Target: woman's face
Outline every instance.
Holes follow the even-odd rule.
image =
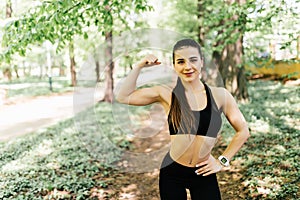
[[[201,75],[201,69],[203,65],[203,62],[200,56],[198,49],[194,47],[184,47],[175,51],[174,68],[176,72],[181,79],[183,81],[187,82],[191,82],[195,80],[199,80],[199,76]]]

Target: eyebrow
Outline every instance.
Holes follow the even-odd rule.
[[[198,57],[196,56],[192,56],[194,57],[190,57],[189,59],[198,59]],[[180,59],[176,59],[176,61],[184,61],[184,59],[182,58],[178,58]]]

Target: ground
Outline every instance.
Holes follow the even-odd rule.
[[[127,173],[120,171],[115,171],[108,177],[106,179],[108,183],[107,187],[91,188],[91,194],[97,199],[133,199],[131,200],[140,199],[159,199],[158,181],[159,167],[152,167],[152,171],[144,173]],[[246,197],[247,191],[245,191],[242,178],[244,171],[242,164],[237,160],[232,162],[230,170],[218,173],[217,176],[222,196],[224,200],[245,199]],[[60,107],[62,104],[62,100],[58,97],[68,96],[69,99],[71,94],[63,94],[63,95],[47,97],[39,97],[18,102],[18,106],[13,103],[0,107],[0,114],[6,112],[5,116],[0,118],[3,123],[9,116],[13,119],[16,119],[16,114],[20,114],[20,106],[22,105],[25,107],[30,105],[34,102],[38,104],[43,102],[46,106],[43,107],[44,111],[40,113],[45,115],[47,109],[54,109],[50,106],[53,102],[55,98],[61,103],[52,105]],[[151,152],[166,146],[169,144],[169,137],[166,126],[159,133],[146,139],[137,139],[131,140],[132,146],[134,147],[133,151],[140,152]],[[221,154],[226,147],[221,137],[221,135],[212,154],[216,156]],[[32,123],[31,125],[32,131],[39,128],[39,123]],[[13,123],[13,128],[19,126],[25,128],[29,125]],[[288,82],[285,84],[299,85],[299,81]],[[154,109],[154,115],[160,116],[161,115],[158,110]],[[14,134],[13,137],[18,137],[20,134]],[[29,118],[25,114],[25,118]],[[143,163],[147,161],[139,161]],[[40,115],[36,118],[39,119]],[[39,103],[35,102],[39,100]],[[69,115],[65,117],[70,117]]]
[[[37,130],[43,127],[49,126],[56,122],[73,116],[72,107],[72,93],[40,97],[28,98],[20,100],[8,100],[6,104],[0,107],[3,117],[1,129],[1,139],[4,140],[12,139],[24,134]],[[105,188],[93,188],[91,191],[93,197],[94,195],[98,199],[148,199],[159,199],[158,178],[159,170],[159,166],[151,166],[151,170],[145,173],[127,173],[119,171],[116,171],[106,180],[111,183]],[[170,140],[166,124],[165,124],[164,128],[154,136],[149,137],[131,140],[134,152],[152,152],[168,146]],[[237,200],[241,194],[238,191],[238,186],[241,185],[238,181],[241,175],[239,173],[239,165],[232,169],[230,173],[226,172],[222,172],[218,174],[218,178],[223,199],[234,199],[235,195]],[[154,108],[153,110],[152,117],[162,117],[159,107],[158,109]],[[224,147],[220,141],[217,145],[216,151],[221,152]],[[24,112],[30,110],[34,114],[28,122],[28,112]],[[162,158],[168,149],[167,147],[160,153],[160,158]],[[63,112],[54,112],[62,107],[66,107]],[[144,132],[140,134],[138,130],[135,135],[148,134]],[[10,123],[5,123],[6,121],[10,121]],[[142,162],[148,163],[145,161],[138,161],[144,163]],[[42,108],[44,109],[38,112]],[[47,120],[42,120],[44,118]]]
[[[116,172],[113,176],[114,181],[106,188],[98,189],[98,194],[96,188],[95,190],[95,196],[97,193],[99,199],[128,199],[135,200],[139,199],[148,200],[159,200],[158,176],[159,174],[159,167],[153,167],[152,172],[140,173],[121,173]],[[241,171],[242,169],[239,162],[234,161],[230,169],[226,171],[220,172],[217,175],[222,197],[224,200],[231,199],[229,200],[242,199],[245,195],[242,190],[242,184],[240,179],[242,176]],[[160,132],[153,136],[145,139],[135,139],[131,141],[135,152],[153,152],[168,146],[170,139],[167,124],[164,127]],[[213,151],[214,156],[220,155],[227,146],[222,141],[221,135]],[[154,109],[154,117],[162,116],[158,110]],[[163,157],[168,149],[167,147],[160,157]],[[147,161],[140,160],[141,163],[147,163]],[[137,133],[134,135],[138,135],[141,133]]]

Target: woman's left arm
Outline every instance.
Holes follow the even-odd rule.
[[[231,141],[223,153],[222,156],[226,157],[229,161],[230,161],[233,157],[247,140],[250,136],[247,124],[245,119],[233,97],[226,89],[222,89],[225,91],[221,94],[225,94],[225,98],[221,98],[224,99],[222,103],[222,108],[223,112],[231,125],[235,130],[235,134]],[[211,155],[210,156],[207,160],[197,164],[196,167],[201,167],[195,171],[198,175],[201,175],[206,176],[211,174],[220,171],[223,167],[219,161]]]
[[[230,93],[230,92],[225,89],[224,88],[225,92],[225,99],[224,97],[225,102],[223,102],[223,112],[226,117],[231,125],[234,129],[236,133],[235,134],[231,141],[225,150],[222,155],[231,160],[233,157],[247,140],[250,136],[250,135],[247,123],[243,115],[239,109],[237,104],[234,98]]]

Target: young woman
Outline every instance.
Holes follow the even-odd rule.
[[[119,102],[132,105],[147,105],[158,101],[163,107],[168,118],[169,130],[171,137],[171,143],[170,150],[165,157],[161,166],[159,180],[160,195],[162,200],[182,200],[187,199],[186,189],[189,189],[192,200],[216,200],[221,198],[216,175],[224,167],[229,166],[229,162],[249,137],[249,133],[247,124],[233,97],[226,89],[218,87],[211,87],[200,80],[201,76],[201,69],[204,64],[204,59],[199,44],[193,40],[189,39],[184,39],[177,42],[173,49],[173,63],[174,69],[178,76],[177,83],[172,92],[162,86],[155,86],[147,88],[136,89],[136,80],[142,68],[161,64],[154,55],[148,55],[142,59],[128,75],[125,80],[116,98]],[[211,155],[211,151],[216,142],[216,138],[220,130],[222,122],[221,115],[223,113],[236,132],[230,143],[222,155],[216,159]]]

